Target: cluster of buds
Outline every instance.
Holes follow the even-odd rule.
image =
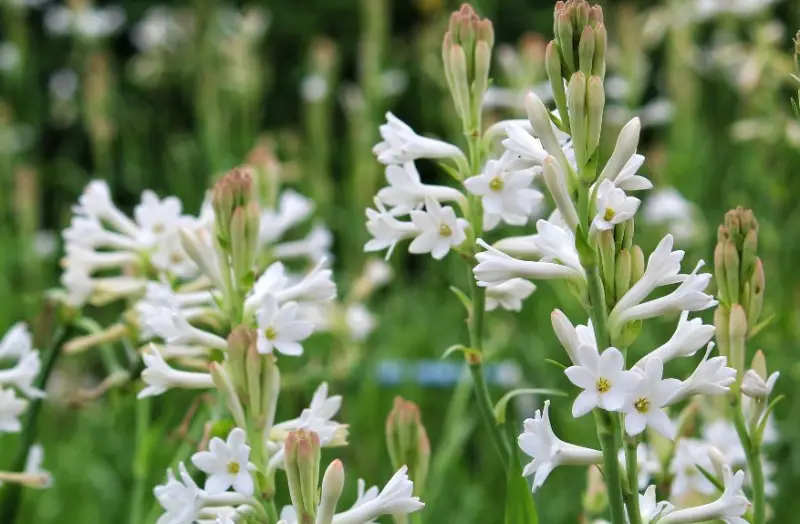
[[[320,457],[320,440],[316,433],[301,429],[289,433],[285,443],[285,466],[291,499],[297,515],[298,524],[313,524],[316,520],[316,514],[319,503],[319,493],[318,489]],[[341,493],[341,484],[338,491]]]
[[[751,210],[746,210],[740,207],[726,213],[723,225],[718,230],[718,241],[714,253],[716,278],[718,290],[719,306],[715,313],[716,331],[721,353],[727,355],[732,366],[738,370],[740,380],[745,371],[745,342],[755,334],[762,311],[765,286],[765,276],[762,262],[757,255],[758,237],[758,223]]]
[[[492,50],[494,43],[494,32],[492,24],[488,19],[481,19],[470,5],[465,4],[450,16],[448,32],[444,36],[442,53],[447,83],[460,118],[464,126],[464,131],[470,133],[479,133],[481,108],[488,86]]]
[[[579,168],[585,166],[593,156],[599,144],[605,98],[603,83],[606,65],[607,32],[603,22],[603,13],[600,6],[591,6],[584,0],[557,1],[554,16],[555,38],[547,46],[545,59],[546,67],[560,119],[560,128],[572,136]]]
[[[396,470],[407,464],[409,476],[414,483],[414,493],[418,496],[422,496],[428,471],[430,459],[430,444],[426,430],[422,422],[419,408],[414,402],[408,401],[396,396],[393,408],[386,421],[386,431],[387,445],[392,465]]]

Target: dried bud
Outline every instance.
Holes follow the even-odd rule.
[[[740,379],[745,369],[745,345],[748,329],[746,313],[740,304],[734,304],[731,308],[730,313],[728,330],[729,334],[729,365],[737,370],[737,375]]]
[[[414,483],[414,492],[419,497],[423,492],[428,470],[430,458],[430,445],[425,428],[422,423],[419,409],[415,403],[396,397],[393,408],[388,417],[386,423],[387,446],[393,467],[397,469],[404,465],[409,467],[409,476]]]
[[[298,524],[310,524],[314,523],[319,502],[318,498],[320,453],[320,442],[317,434],[302,429],[290,432],[287,436],[284,449],[285,453],[284,461],[291,499],[297,515]]]

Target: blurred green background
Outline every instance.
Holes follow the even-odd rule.
[[[363,212],[383,180],[383,170],[371,154],[385,110],[391,110],[417,130],[462,143],[441,70],[439,48],[449,12],[459,5],[441,0],[277,0],[245,3],[208,0],[163,5],[131,0],[117,5],[0,0],[0,311],[0,328],[37,316],[47,290],[58,285],[61,229],[68,223],[71,206],[88,180],[100,177],[110,182],[116,203],[129,212],[145,188],[181,197],[186,211],[196,212],[213,178],[247,159],[276,158],[284,181],[317,200],[319,212],[336,235],[336,271],[343,290],[354,280],[365,258]],[[644,112],[652,117],[644,134],[645,172],[657,187],[673,187],[695,205],[688,210],[670,203],[666,208],[691,218],[691,231],[682,242],[688,261],[711,260],[716,228],[727,208],[739,205],[753,208],[761,224],[761,253],[767,273],[767,308],[776,318],[754,343],[765,350],[770,368],[781,370],[780,392],[794,394],[800,375],[797,359],[800,316],[797,236],[800,226],[800,127],[789,109],[792,37],[800,25],[800,2],[782,1],[742,14],[691,15],[702,2],[678,1],[603,2],[611,42],[610,70],[621,89],[605,115],[610,137],[628,117]],[[384,420],[397,393],[419,403],[434,446],[424,522],[501,522],[504,479],[472,412],[451,420],[452,387],[427,387],[410,380],[400,386],[382,386],[374,371],[384,359],[438,359],[446,347],[466,340],[462,308],[447,288],[463,271],[454,260],[411,259],[399,250],[392,259],[397,277],[369,304],[380,320],[356,365],[333,379],[333,390],[346,398],[340,419],[351,425],[351,446],[327,453],[345,460],[352,501],[357,476],[379,484],[391,474],[383,437]],[[77,390],[95,385],[104,377],[99,357],[63,358],[39,427],[47,467],[56,477],[53,489],[25,493],[24,522],[129,522],[135,486],[144,487],[145,514],[155,502],[149,494],[181,446],[186,456],[192,444],[182,441],[177,429],[192,403],[193,395],[173,392],[152,402],[153,429],[136,452],[135,417],[144,415],[135,400],[136,385],[125,385],[91,402],[66,402]],[[491,313],[488,344],[497,359],[517,363],[524,385],[564,388],[567,380],[544,360],[564,360],[549,323],[549,311],[560,306],[578,323],[586,319],[565,288],[544,283],[519,314]],[[479,0],[472,4],[494,22],[497,41],[493,84],[509,96],[541,83],[543,50],[552,30],[552,2],[539,0]],[[800,508],[795,492],[800,486],[800,405],[788,397],[776,410],[781,441],[768,451],[778,464],[774,522],[794,522]],[[576,495],[586,482],[584,472],[560,468],[536,495],[542,522],[577,522],[580,510]],[[302,359],[288,373],[297,378],[282,398],[280,410],[287,417],[305,406],[315,386]],[[565,418],[557,408],[554,424],[564,440],[594,444],[592,423]],[[669,338],[674,322],[652,322],[634,347],[643,350]],[[674,220],[637,227],[638,241],[648,253]],[[487,120],[521,116],[519,109],[488,107]],[[15,447],[15,436],[2,437],[0,465],[6,465]],[[306,353],[324,355],[333,341],[320,336]],[[423,177],[446,179],[429,164],[419,164]],[[532,415],[533,403],[517,405],[516,419]],[[101,311],[98,318],[113,321],[115,312]],[[464,388],[455,397],[468,401]]]

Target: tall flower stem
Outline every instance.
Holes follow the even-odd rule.
[[[150,447],[149,442],[149,430],[151,411],[150,412],[151,403],[149,398],[137,399],[135,407],[136,414],[135,425],[135,451],[133,467],[134,487],[132,495],[130,518],[130,524],[136,524],[142,522],[145,499],[147,491],[147,479]]]
[[[753,517],[752,524],[764,524],[766,520],[765,484],[761,456],[761,446],[759,441],[749,435],[743,413],[740,393],[736,387],[737,392],[732,390],[732,399],[731,406],[733,413],[734,423],[741,443],[745,451],[748,465],[748,473],[751,482],[752,498],[752,513]]]
[[[638,474],[637,451],[638,443],[636,439],[632,438],[625,438],[624,445],[626,462],[627,488],[623,494],[628,516],[628,520],[630,524],[641,524],[641,512],[639,504],[638,489]]]

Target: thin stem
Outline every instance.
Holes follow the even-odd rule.
[[[134,486],[131,502],[130,523],[135,524],[142,522],[142,516],[145,498],[147,491],[146,487],[147,479],[147,466],[149,462],[149,446],[148,435],[150,419],[150,409],[151,403],[149,397],[136,400],[135,441],[135,451],[133,468]]]
[[[616,442],[616,424],[611,413],[598,409],[594,411],[597,427],[597,432],[603,454],[605,481],[606,480],[612,524],[625,524],[625,513],[621,487],[622,481],[620,473]]]
[[[495,421],[492,401],[488,389],[485,379],[482,360],[480,356],[475,355],[467,358],[475,389],[475,395],[479,413],[484,424],[489,430],[489,434],[500,459],[505,469],[509,467],[509,458],[510,452],[506,441],[503,437]]]
[[[628,489],[624,491],[625,506],[627,510],[628,518],[630,524],[641,524],[641,512],[639,503],[638,488],[638,476],[637,451],[638,443],[636,439],[632,438],[625,438],[625,444],[626,472],[628,484]]]
[[[732,399],[731,406],[733,413],[734,424],[741,443],[745,451],[748,465],[748,473],[751,481],[752,499],[752,524],[764,524],[766,519],[765,482],[761,458],[760,442],[749,436],[741,404],[741,396],[737,386],[736,391],[732,391]]]
[[[274,499],[270,498],[266,503],[266,509],[268,516],[268,520],[269,524],[276,524],[279,520],[277,511]]]

